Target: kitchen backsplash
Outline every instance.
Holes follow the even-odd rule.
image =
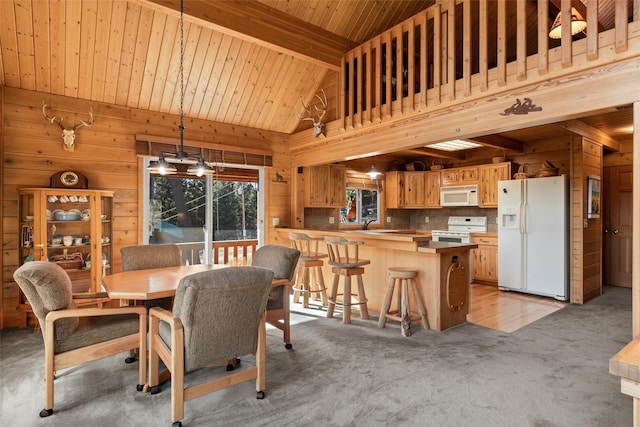
[[[384,216],[383,220],[391,219],[391,222],[387,222],[382,226],[386,228],[396,229],[445,230],[448,228],[447,221],[450,216],[487,216],[487,231],[491,233],[497,233],[497,209],[492,209],[469,207],[457,208],[427,209],[387,209]],[[320,230],[335,230],[339,229],[339,210],[335,208],[305,208],[305,228]],[[330,218],[333,218],[333,223],[330,222]],[[429,222],[425,221],[428,216]]]

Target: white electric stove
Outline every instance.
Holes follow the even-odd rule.
[[[448,230],[432,230],[432,240],[441,242],[470,243],[470,233],[487,233],[487,217],[474,217],[452,216],[448,220]]]

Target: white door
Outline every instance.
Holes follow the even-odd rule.
[[[522,206],[521,202],[522,198],[523,180],[506,180],[498,182],[498,284],[499,288],[519,290],[523,288],[523,262],[521,225]]]
[[[567,230],[566,219],[566,182],[563,176],[530,179],[526,180],[525,187],[524,227],[525,233],[525,287],[528,292],[562,299],[566,299],[567,276],[566,237]]]

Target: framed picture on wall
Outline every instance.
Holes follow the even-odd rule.
[[[590,175],[588,178],[588,205],[587,218],[592,219],[596,218],[600,218],[601,204],[601,199],[600,186],[601,182],[599,176]]]

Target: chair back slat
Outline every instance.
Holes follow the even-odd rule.
[[[320,238],[310,238],[307,234],[301,233],[295,233],[291,232],[289,236],[291,247],[300,251],[302,259],[303,258],[324,257],[326,255],[319,253],[319,243],[324,239]]]
[[[368,264],[369,260],[364,260],[359,257],[359,246],[365,243],[362,241],[349,241],[345,238],[333,236],[328,236],[324,238],[324,240],[327,246],[327,250],[329,257],[329,265],[335,265],[339,264],[346,265],[362,264],[363,263]]]

